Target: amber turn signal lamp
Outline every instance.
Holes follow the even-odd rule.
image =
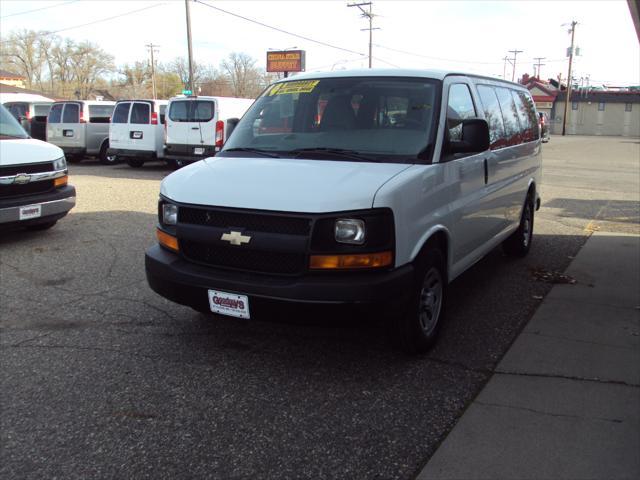
[[[179,251],[178,241],[177,238],[159,229],[157,229],[156,233],[159,244],[164,247],[174,251]]]
[[[391,251],[385,251],[376,253],[358,254],[328,255],[312,255],[310,258],[310,269],[357,269],[376,268],[390,266],[393,260],[393,256]]]
[[[69,176],[65,175],[64,176],[54,179],[54,187],[56,188],[61,187],[67,185],[68,181],[68,177]]]

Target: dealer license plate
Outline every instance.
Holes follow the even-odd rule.
[[[205,149],[202,147],[197,147],[195,148],[194,149],[194,154],[199,155],[204,154]]]
[[[19,220],[27,220],[41,217],[42,212],[40,203],[35,205],[29,205],[20,207],[19,214]]]
[[[250,317],[248,296],[224,292],[213,290],[209,290],[208,293],[210,308],[213,313],[241,318],[249,319]]]

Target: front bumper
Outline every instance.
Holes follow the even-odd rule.
[[[145,258],[146,275],[149,285],[155,292],[172,301],[201,310],[209,310],[208,290],[212,289],[249,296],[250,303],[261,303],[282,302],[298,304],[355,305],[395,310],[408,300],[414,277],[413,265],[408,265],[388,271],[309,273],[300,277],[287,277],[214,269],[187,262],[178,255],[167,251],[156,244],[147,250]]]
[[[32,225],[49,222],[63,217],[75,206],[76,200],[76,192],[73,186],[68,185],[54,191],[42,194],[24,196],[5,199],[0,199],[0,223],[3,227],[27,225]],[[20,220],[20,208],[24,206],[30,206],[33,205],[41,205],[41,213],[40,217],[28,220]]]

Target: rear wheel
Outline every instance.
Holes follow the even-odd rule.
[[[108,154],[108,150],[109,146],[108,141],[106,141],[102,144],[99,155],[99,160],[101,164],[106,165],[115,165],[118,161],[118,157],[113,154]]]
[[[523,257],[527,255],[531,247],[534,223],[534,209],[533,194],[529,193],[523,207],[520,223],[518,229],[509,237],[502,244],[504,252],[510,255],[518,257]]]
[[[135,168],[141,168],[145,162],[144,160],[139,158],[134,157],[131,157],[127,158],[126,162],[130,167]]]
[[[444,254],[436,247],[430,248],[416,261],[416,271],[413,291],[406,313],[398,318],[394,327],[394,334],[401,349],[408,353],[423,353],[429,350],[435,344],[444,316],[444,308],[446,295],[447,281]]]

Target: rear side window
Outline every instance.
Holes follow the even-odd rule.
[[[130,123],[135,124],[150,124],[150,105],[146,103],[133,103],[131,113]]]
[[[490,148],[494,149],[503,147],[507,144],[504,140],[504,123],[502,118],[502,114],[498,100],[493,88],[485,85],[479,85],[477,88],[483,108],[484,114],[489,126],[490,138]]]
[[[131,103],[127,102],[119,103],[115,107],[112,118],[112,123],[118,123],[120,124],[128,122],[129,112]]]
[[[520,133],[520,121],[518,117],[518,112],[510,90],[506,88],[499,87],[495,88],[502,114],[505,130],[505,135],[509,146],[519,144],[520,140],[518,137]]]
[[[67,103],[64,108],[63,113],[62,123],[79,123],[79,116],[80,108],[79,104],[71,103]]]
[[[48,118],[48,123],[60,123],[61,119],[61,116],[63,108],[63,104],[54,104],[51,108]]]
[[[533,102],[529,96],[524,92],[520,91],[521,92],[511,91],[517,108],[523,135],[524,137],[524,141],[535,141],[539,136],[537,118]]]
[[[14,117],[19,120],[23,117],[27,117],[28,108],[28,104],[24,103],[15,103],[13,104],[5,105]]]
[[[207,122],[213,119],[215,112],[214,103],[211,101],[196,101],[186,100],[184,101],[175,101],[171,103],[169,111],[169,117],[172,121],[179,122]]]
[[[114,109],[113,105],[89,105],[89,111],[90,123],[109,123],[111,115]]]
[[[48,114],[51,108],[51,104],[35,104],[34,107],[34,116],[39,117],[46,117]]]

